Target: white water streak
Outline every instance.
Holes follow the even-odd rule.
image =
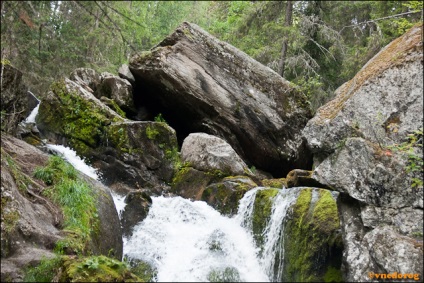
[[[115,206],[119,217],[121,221],[122,219],[122,213],[124,210],[126,205],[125,200],[126,195],[120,195],[112,191],[111,190],[111,194],[114,201]]]
[[[99,177],[97,173],[97,169],[94,168],[86,164],[84,160],[76,154],[76,152],[70,148],[60,145],[47,144],[46,147],[60,154],[64,158],[78,170],[81,172],[94,179],[98,181]]]
[[[284,249],[284,227],[283,223],[289,209],[296,200],[299,192],[297,189],[283,189],[277,194],[273,201],[271,217],[263,233],[265,237],[264,249],[262,254],[261,263],[265,271],[272,280],[272,281],[281,282],[281,271],[274,275],[274,270],[281,270],[284,259],[285,252]],[[278,262],[279,268],[276,269],[275,266]],[[278,260],[276,263],[276,255],[278,255]]]
[[[31,111],[30,115],[26,118],[25,123],[35,123],[35,119],[38,114],[40,103],[40,101],[35,108]]]

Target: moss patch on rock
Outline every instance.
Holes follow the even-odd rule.
[[[282,275],[285,281],[298,282],[315,282],[329,280],[335,280],[341,277],[340,266],[341,268],[342,248],[341,234],[338,231],[340,225],[336,203],[330,191],[319,189],[314,189],[306,188],[302,189],[296,202],[293,206],[292,214],[288,216],[285,226],[285,233],[284,237],[285,247],[285,254]]]
[[[286,178],[280,178],[278,179],[265,179],[261,181],[263,186],[268,187],[275,188],[279,188],[280,190],[283,186],[286,187],[287,187],[287,183]]]
[[[64,282],[146,282],[131,272],[128,265],[120,261],[103,256],[92,256],[90,257],[86,257],[79,259],[75,259],[69,258],[65,260],[63,265],[64,269],[59,281]]]
[[[96,148],[100,143],[104,134],[104,127],[111,123],[111,116],[93,102],[83,98],[75,92],[68,90],[64,81],[57,81],[51,85],[51,92],[47,99],[43,100],[40,105],[39,115],[37,117],[37,122],[42,124],[54,133],[65,136],[71,146],[79,153],[85,156],[89,155],[91,149]],[[117,116],[112,119],[120,120]]]
[[[238,204],[240,200],[244,195],[247,191],[257,186],[251,179],[245,176],[231,176],[225,178],[220,182],[212,184],[205,188],[202,194],[201,199],[205,201],[221,213],[225,215],[233,215],[237,212],[238,208]]]

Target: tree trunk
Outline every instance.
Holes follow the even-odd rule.
[[[281,55],[278,67],[279,74],[283,77],[284,77],[285,62],[286,60],[287,54],[288,40],[287,36],[284,36],[283,41],[281,53]],[[292,15],[293,5],[293,1],[287,1],[286,13],[284,27],[288,27],[292,25]]]

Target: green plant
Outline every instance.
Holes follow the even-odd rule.
[[[62,258],[58,255],[54,256],[56,257],[50,258],[43,258],[38,265],[34,267],[30,267],[25,270],[25,275],[23,281],[26,282],[52,282],[54,276],[55,276],[56,272],[62,263]]]
[[[154,119],[155,122],[160,122],[167,123],[165,119],[163,117],[161,113],[159,113]]]
[[[58,156],[51,156],[48,165],[44,167],[39,167],[35,169],[34,176],[39,179],[43,180],[50,187],[43,191],[44,196],[46,196],[61,207],[64,215],[64,229],[68,232],[68,236],[64,240],[58,241],[56,248],[56,252],[84,253],[91,234],[98,224],[98,216],[92,189],[87,183],[79,179],[76,169],[71,165]]]
[[[423,128],[413,131],[410,135],[409,133],[405,142],[388,147],[390,149],[401,153],[407,155],[408,162],[405,168],[408,173],[412,173],[414,175],[411,179],[412,183],[411,186],[418,188],[423,188],[423,160],[422,153],[417,153],[417,152],[422,152],[423,142]],[[415,149],[418,149],[421,148],[421,151]]]

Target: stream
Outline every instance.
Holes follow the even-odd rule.
[[[264,231],[264,245],[262,254],[257,247],[252,234],[252,214],[256,193],[265,188],[257,187],[247,192],[240,201],[237,214],[232,217],[223,216],[204,201],[193,201],[179,197],[152,197],[152,205],[146,218],[135,226],[132,236],[128,238],[123,238],[123,246],[124,257],[130,259],[139,259],[147,262],[157,269],[157,282],[205,282],[209,281],[218,282],[265,282],[281,280],[278,274],[274,274],[274,270],[281,270],[281,266],[276,267],[284,256],[284,249],[280,237],[283,233],[281,224],[290,206],[296,199],[299,189],[282,189],[273,200],[271,218]],[[90,166],[70,148],[61,145],[47,144],[47,148],[61,156],[81,172],[94,179],[101,180],[99,172]],[[124,196],[111,191],[112,196],[119,216],[125,207]],[[34,123],[38,109],[38,105],[27,119],[25,123]],[[276,262],[276,253],[280,258]]]

